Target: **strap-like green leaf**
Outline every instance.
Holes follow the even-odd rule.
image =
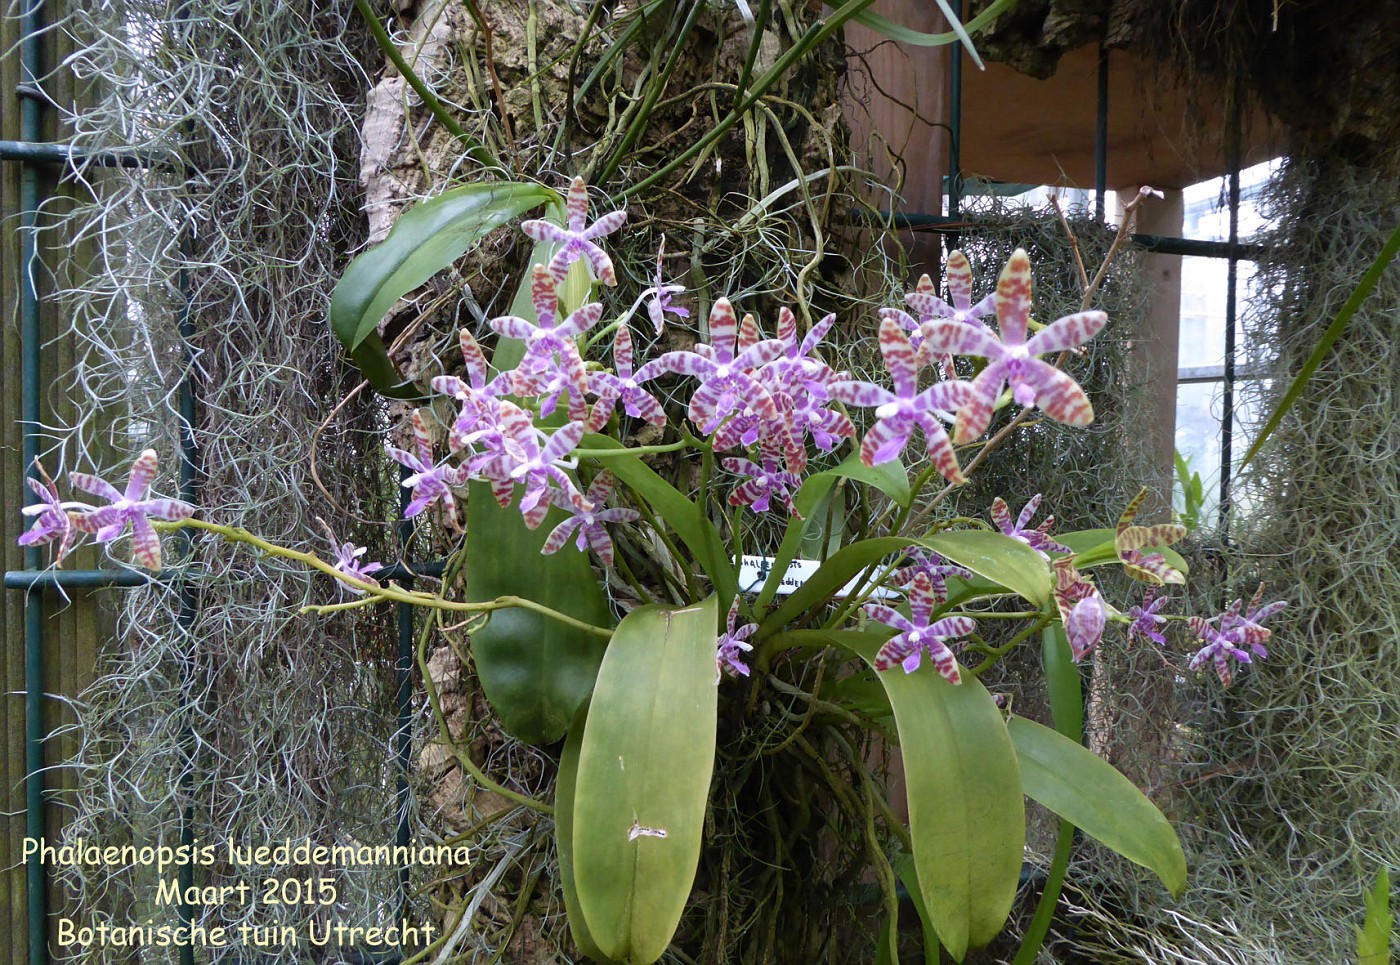
[[[591,935],[605,955],[633,965],[646,965],[658,959],[669,945],[693,885],[700,851],[716,743],[717,698],[715,654],[718,622],[717,599],[679,609],[645,606],[628,614],[619,624],[601,667],[583,735],[573,805],[573,868],[579,901]]]
[[[1002,930],[1014,900],[1023,858],[1024,808],[1016,754],[994,699],[976,679],[964,674],[962,685],[951,685],[929,666],[908,675],[897,669],[878,674],[894,710],[905,774],[914,862],[923,903],[945,948],[960,962],[968,948],[987,944]],[[810,635],[854,652],[871,665],[888,634],[859,631],[834,631]]]
[[[1025,794],[1124,857],[1154,872],[1173,895],[1178,896],[1186,885],[1185,857],[1175,831],[1157,807],[1117,770],[1088,749],[1053,730],[1023,718],[1013,717],[1007,727],[1019,758],[1021,779]]]
[[[508,733],[529,744],[548,744],[559,739],[592,689],[607,641],[527,609],[496,610],[487,624],[470,636],[473,659],[486,696]],[[509,595],[522,596],[595,626],[608,626],[612,621],[607,599],[591,567],[589,555],[567,545],[554,555],[541,555],[543,544],[553,527],[568,517],[562,510],[552,508],[539,529],[527,529],[517,506],[499,507],[487,482],[471,483],[467,510],[468,556],[466,567],[466,597],[472,603]]]
[[[861,571],[895,554],[918,548],[930,549],[1040,606],[1049,598],[1050,576],[1048,566],[1035,550],[1023,543],[1001,534],[978,530],[938,532],[922,538],[882,537],[860,541],[844,548],[832,556],[763,622],[761,630],[763,636],[777,631],[812,607],[826,602]]]
[[[573,848],[573,818],[578,766],[587,712],[586,703],[569,728],[560,759],[556,783],[555,804],[555,831],[560,877],[569,929],[575,943],[584,955],[596,961],[605,961],[606,957],[598,947],[587,927],[578,899],[574,871]]]
[[[1016,4],[1019,0],[997,0],[965,25],[960,25],[945,3],[940,3],[947,17],[958,29],[949,32],[935,33],[921,32],[894,22],[880,15],[867,10],[856,15],[852,20],[898,42],[912,46],[927,47],[943,46],[962,41],[977,65],[981,67],[982,63],[968,35],[976,32]],[[836,5],[828,0],[828,6]]]
[[[558,194],[549,188],[529,183],[498,182],[463,186],[418,203],[399,217],[385,241],[353,259],[333,292],[329,314],[333,332],[377,391],[402,398],[416,395],[411,384],[401,383],[376,332],[379,323],[400,298],[420,286],[475,246],[488,232],[543,204],[558,200]]]

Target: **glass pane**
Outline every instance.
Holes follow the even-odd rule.
[[[1222,439],[1221,426],[1223,411],[1223,381],[1179,385],[1177,391],[1175,447],[1188,464],[1190,472],[1200,476],[1201,488],[1200,525],[1207,528],[1218,523]],[[1242,380],[1235,385],[1232,443],[1232,479],[1248,449],[1260,420],[1259,395],[1267,383]],[[1232,484],[1231,497],[1236,503],[1235,518],[1250,511],[1251,501]],[[1179,514],[1188,510],[1182,485],[1178,479],[1175,496],[1175,508]]]
[[[1229,237],[1229,220],[1227,179],[1221,176],[1183,188],[1184,214],[1182,237],[1200,240],[1226,241]],[[1281,163],[1281,159],[1274,159],[1242,170],[1240,175],[1241,199],[1238,230],[1241,240],[1248,240],[1266,225],[1259,203],[1261,191]]]

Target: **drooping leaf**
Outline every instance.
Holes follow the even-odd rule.
[[[969,35],[975,33],[1013,5],[1019,0],[998,0],[963,26],[946,3],[941,0],[938,4],[955,30],[942,33],[929,33],[914,30],[867,10],[855,15],[852,19],[870,29],[901,43],[913,46],[928,47],[943,46],[959,42],[963,43],[976,64],[981,68],[982,62],[973,45]],[[828,6],[836,5],[828,0]]]
[[[1390,908],[1390,877],[1388,868],[1382,868],[1378,873],[1375,885],[1365,893],[1366,914],[1363,925],[1358,928],[1358,965],[1389,965],[1391,937],[1393,926],[1393,918]]]
[[[1013,717],[1007,727],[1019,758],[1024,793],[1124,857],[1154,872],[1173,895],[1179,896],[1186,883],[1186,861],[1175,831],[1157,807],[1117,770],[1088,749],[1053,730],[1023,718]]]
[[[629,613],[619,624],[600,671],[584,731],[573,803],[573,867],[578,897],[590,933],[604,954],[632,965],[645,965],[659,958],[671,941],[692,888],[699,857],[715,750],[717,713],[715,654],[718,620],[717,598],[680,609],[646,606]]]
[[[575,943],[584,955],[596,961],[606,961],[606,957],[597,945],[588,929],[579,903],[574,873],[573,846],[573,818],[578,766],[588,708],[585,704],[570,726],[561,755],[557,774],[555,804],[555,831],[561,883],[569,929]]]
[[[905,775],[914,863],[920,892],[939,937],[952,956],[960,962],[969,948],[987,944],[1002,930],[1014,900],[1021,868],[1024,842],[1024,808],[1017,757],[994,699],[976,679],[967,674],[956,687],[931,670],[906,674],[897,669],[879,674],[895,714]],[[862,631],[812,632],[811,637],[851,650],[872,666],[888,634]]]
[[[495,610],[486,626],[470,635],[473,659],[486,696],[508,733],[529,744],[548,744],[560,738],[591,690],[608,641],[525,608]],[[608,627],[612,621],[607,599],[592,569],[589,556],[570,547],[552,555],[540,555],[544,542],[554,527],[567,518],[565,512],[553,507],[539,528],[528,530],[517,506],[499,507],[487,482],[475,482],[469,488],[467,527],[466,599],[474,603],[504,596],[521,596],[595,626]]]
[[[396,302],[466,253],[490,231],[539,206],[559,199],[558,193],[539,184],[496,182],[466,185],[418,203],[398,218],[385,241],[353,259],[333,291],[329,315],[333,332],[377,392],[397,398],[413,398],[421,395],[411,383],[401,383],[378,333],[378,325]]]

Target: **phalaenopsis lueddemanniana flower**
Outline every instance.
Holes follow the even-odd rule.
[[[403,486],[413,492],[413,498],[403,510],[404,518],[414,518],[434,503],[441,502],[449,528],[458,529],[455,501],[451,487],[465,484],[466,475],[461,467],[449,465],[446,461],[435,462],[431,436],[419,410],[415,409],[410,417],[416,451],[411,453],[391,446],[387,447],[390,456],[403,467],[412,470],[412,474],[401,481]]]
[[[927,455],[944,478],[958,485],[965,481],[943,421],[953,421],[953,411],[969,403],[972,397],[972,384],[959,380],[938,382],[921,391],[918,386],[918,360],[908,338],[895,321],[885,317],[880,323],[879,344],[884,362],[895,388],[893,392],[871,382],[852,380],[836,382],[830,386],[831,397],[849,404],[875,409],[876,422],[867,433],[861,445],[861,460],[867,467],[898,459],[916,427],[922,431]]]
[[[1150,640],[1163,645],[1167,643],[1166,637],[1156,629],[1167,622],[1167,618],[1157,614],[1169,600],[1165,597],[1156,597],[1156,587],[1151,587],[1147,591],[1141,604],[1130,607],[1127,614],[1131,621],[1127,629],[1128,642],[1132,643],[1139,639]]]
[[[129,524],[132,533],[133,559],[137,564],[153,571],[161,568],[161,547],[159,538],[149,518],[171,521],[187,519],[197,511],[195,506],[177,499],[146,497],[157,472],[158,456],[154,449],[145,449],[133,463],[124,493],[99,477],[84,473],[69,473],[69,480],[75,488],[107,500],[108,505],[82,512],[72,517],[73,526],[84,533],[93,533],[97,542],[108,542],[122,536]]]
[[[1288,603],[1282,600],[1262,605],[1264,586],[1262,582],[1246,608],[1239,598],[1223,613],[1212,618],[1190,617],[1189,624],[1194,634],[1207,645],[1193,656],[1188,668],[1195,670],[1208,661],[1212,661],[1222,683],[1228,687],[1232,681],[1232,660],[1241,663],[1252,663],[1251,654],[1262,659],[1268,657],[1268,651],[1264,644],[1272,636],[1272,631],[1262,626],[1262,621],[1284,609]]]
[[[545,417],[551,415],[561,394],[568,391],[570,420],[581,421],[587,418],[584,397],[588,389],[586,369],[574,339],[583,334],[601,318],[603,307],[601,303],[584,304],[562,321],[558,320],[558,298],[555,280],[542,265],[531,268],[531,297],[538,322],[532,322],[517,316],[502,316],[487,322],[497,334],[524,342],[526,353],[512,373],[512,390],[515,395],[540,399],[540,414]]]
[[[1079,312],[1058,319],[1027,340],[1032,304],[1031,266],[1026,251],[1017,248],[1000,276],[994,298],[1000,338],[985,328],[954,320],[936,320],[920,325],[924,339],[920,351],[978,356],[987,359],[987,365],[973,380],[970,398],[958,408],[955,437],[957,444],[969,443],[985,432],[1003,387],[1009,385],[1016,404],[1040,409],[1056,421],[1079,427],[1093,421],[1093,408],[1085,392],[1072,377],[1038,356],[1077,347],[1088,341],[1107,323],[1107,315],[1098,311]]]
[[[516,482],[525,486],[519,506],[528,527],[532,529],[539,526],[554,498],[550,494],[551,482],[565,498],[580,510],[592,509],[565,470],[574,468],[575,462],[566,458],[577,446],[585,431],[583,422],[571,422],[548,435],[533,425],[533,415],[506,400],[500,407],[500,436],[490,448],[468,460],[465,478],[482,478],[489,481],[500,505],[507,506],[512,499]]]
[[[912,620],[885,604],[867,603],[862,608],[869,618],[900,631],[884,643],[878,652],[874,664],[876,671],[885,671],[899,664],[907,674],[918,669],[925,649],[938,672],[951,684],[961,684],[956,658],[946,641],[966,636],[975,630],[976,624],[971,618],[964,616],[946,617],[930,624],[932,613],[939,604],[929,574],[918,571],[906,589]]]
[[[928,577],[932,594],[937,605],[942,605],[948,599],[947,578],[952,577],[971,580],[972,572],[956,564],[949,564],[938,554],[931,551],[917,550],[910,553],[906,564],[894,570],[891,576],[891,582],[896,586],[907,588],[920,573]]]
[[[22,507],[21,514],[27,517],[37,517],[33,525],[19,537],[18,544],[25,547],[44,544],[57,540],[59,544],[54,557],[54,565],[59,566],[76,539],[78,532],[73,519],[83,511],[90,511],[94,508],[81,503],[61,501],[57,487],[36,458],[34,465],[43,481],[30,477],[25,480],[29,487],[42,501]]]
[[[333,569],[353,579],[378,587],[379,583],[372,575],[385,567],[381,562],[362,562],[361,558],[367,553],[367,547],[356,547],[352,541],[340,542],[327,522],[317,518],[326,533],[334,552]],[[355,595],[364,595],[368,590],[355,586],[341,580],[340,585],[345,591]]]
[[[717,639],[716,662],[717,666],[716,685],[726,673],[732,676],[749,676],[750,668],[742,661],[742,653],[751,651],[753,646],[746,641],[758,630],[757,624],[749,623],[742,627],[736,627],[739,611],[739,602],[737,597],[731,605],[727,618],[727,631]]]
[[[567,275],[571,264],[581,258],[588,260],[595,276],[605,285],[614,287],[618,283],[612,260],[597,243],[597,239],[616,231],[626,220],[626,210],[614,211],[597,219],[592,225],[587,224],[589,204],[586,184],[581,177],[575,177],[571,183],[566,201],[567,225],[562,227],[545,220],[533,220],[522,222],[521,229],[526,235],[537,242],[546,242],[561,246],[551,259],[547,270],[557,282],[562,283]]]
[[[613,349],[614,372],[599,371],[588,373],[588,390],[597,397],[588,419],[588,430],[596,433],[606,426],[618,402],[622,403],[625,413],[634,418],[640,418],[655,426],[666,425],[666,416],[659,402],[639,386],[634,374],[634,352],[629,327],[624,323],[619,326],[615,335]]]
[[[459,400],[462,404],[448,436],[449,449],[455,453],[462,451],[487,435],[499,440],[499,408],[501,397],[511,393],[511,379],[508,372],[488,380],[489,368],[479,344],[469,331],[464,329],[459,332],[459,340],[467,382],[455,376],[439,376],[431,379],[430,384],[434,391]]]
[[[1077,663],[1090,653],[1101,641],[1110,610],[1094,584],[1082,577],[1075,565],[1072,556],[1065,556],[1053,561],[1054,582],[1053,595],[1074,659]]]
[[[766,512],[770,507],[770,502],[775,497],[782,502],[793,517],[802,518],[792,500],[792,492],[801,486],[801,480],[796,474],[784,471],[776,458],[765,454],[762,466],[748,459],[736,458],[727,458],[720,461],[723,468],[744,477],[744,481],[731,493],[729,500],[731,506],[749,506],[754,512]]]
[[[575,545],[579,552],[590,546],[603,564],[610,567],[614,564],[614,546],[603,524],[635,521],[641,516],[637,511],[624,508],[603,508],[613,486],[613,475],[606,471],[597,476],[587,490],[582,504],[576,503],[560,490],[550,489],[549,494],[550,501],[571,515],[555,527],[548,536],[542,550],[543,554],[553,554],[563,547],[570,537],[576,535]]]
[[[1002,534],[1027,544],[1039,553],[1043,559],[1049,559],[1049,552],[1070,553],[1070,549],[1051,538],[1049,532],[1055,521],[1054,515],[1049,515],[1038,527],[1030,528],[1030,523],[1042,502],[1042,494],[1037,493],[1028,502],[1013,523],[1008,504],[1000,496],[994,499],[991,514],[994,522]]]

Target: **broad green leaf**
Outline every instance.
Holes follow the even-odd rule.
[[[1081,569],[1115,563],[1119,560],[1114,541],[1116,530],[1108,528],[1103,528],[1056,534],[1053,538],[1075,552],[1075,566]],[[1184,574],[1189,574],[1189,564],[1179,553],[1168,546],[1146,546],[1141,549],[1145,553],[1162,553],[1169,564]]]
[[[1393,918],[1390,908],[1390,877],[1388,868],[1383,868],[1379,871],[1374,887],[1365,893],[1366,914],[1363,925],[1358,928],[1358,953],[1359,965],[1389,965],[1391,960],[1389,951],[1393,926]]]
[[[910,485],[906,470],[897,459],[873,467],[864,465],[860,460],[858,452],[853,452],[838,465],[817,475],[830,475],[852,479],[877,488],[901,507],[907,506],[911,498]]]
[[[1082,742],[1084,713],[1081,670],[1072,658],[1072,653],[1062,624],[1055,622],[1047,626],[1042,634],[1042,654],[1043,666],[1055,729],[1073,741]]]
[[[1050,590],[1049,565],[1027,545],[1004,535],[978,530],[939,532],[922,538],[883,537],[859,541],[844,548],[829,558],[805,584],[795,590],[762,624],[762,635],[766,636],[782,628],[812,607],[825,603],[854,577],[868,568],[916,548],[930,549],[1040,606],[1047,600]]]
[[[1271,415],[1256,436],[1240,465],[1241,470],[1250,463],[1301,396],[1304,390],[1335,342],[1340,338],[1350,321],[1373,290],[1387,269],[1400,253],[1400,225],[1397,226],[1345,302],[1335,318],[1319,338],[1318,342]]]
[[[1023,718],[1013,717],[1007,727],[1019,758],[1021,779],[1025,794],[1124,857],[1154,872],[1173,895],[1178,897],[1186,884],[1186,862],[1176,833],[1157,807],[1117,770],[1088,749],[1053,730]]]
[[[578,899],[574,873],[573,850],[573,814],[579,757],[584,733],[587,711],[586,703],[570,726],[561,755],[557,775],[555,801],[555,832],[561,882],[568,925],[575,943],[584,955],[596,961],[603,961],[607,958],[598,947],[587,927]]]
[[[976,679],[967,674],[956,687],[928,667],[908,675],[897,669],[879,674],[894,710],[905,774],[911,837],[918,884],[940,940],[959,962],[968,948],[987,944],[1002,930],[1013,903],[1021,869],[1024,841],[1024,807],[1016,755],[994,699]],[[888,633],[857,631],[834,631],[812,635],[853,651],[871,666]]]
[[[631,612],[620,622],[601,666],[583,735],[573,806],[573,867],[579,901],[591,935],[605,955],[635,965],[657,961],[669,945],[693,885],[699,857],[716,743],[717,703],[715,655],[718,621],[717,599],[713,596],[681,610],[648,605]]]
[[[472,657],[487,697],[508,733],[529,744],[548,744],[560,738],[591,690],[608,641],[529,610],[516,608],[494,611],[487,625],[471,634]],[[540,552],[548,535],[568,515],[553,507],[539,528],[528,530],[516,505],[501,508],[495,501],[489,483],[479,482],[470,485],[467,513],[466,599],[475,603],[503,596],[522,596],[595,626],[610,627],[612,620],[607,599],[592,569],[589,554],[577,552],[571,543],[549,557]]]
[[[478,243],[488,232],[543,204],[559,199],[556,191],[530,183],[497,182],[465,185],[414,205],[397,220],[384,242],[354,258],[333,291],[329,313],[332,330],[376,390],[402,399],[419,395],[411,383],[400,382],[379,336],[377,326],[399,298],[419,287]]]
[[[597,460],[648,503],[658,518],[671,527],[686,545],[718,593],[720,606],[726,613],[737,591],[735,564],[718,532],[696,503],[687,498],[644,463],[640,457],[628,454],[622,443],[608,436],[591,434],[583,438],[579,448],[598,450],[614,450],[619,454]]]

